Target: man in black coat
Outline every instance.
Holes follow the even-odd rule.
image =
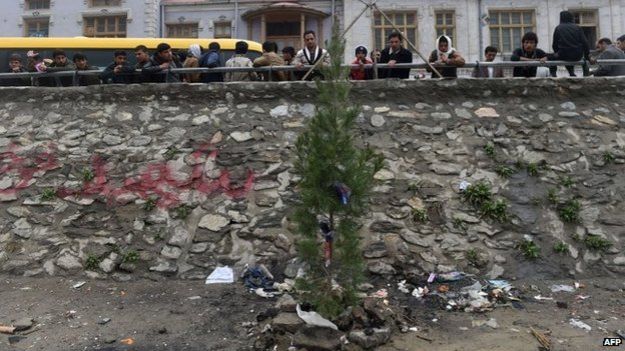
[[[76,67],[76,71],[95,71],[99,70],[99,68],[88,64],[87,58],[84,54],[80,53],[75,53],[72,59]],[[90,74],[88,75],[76,75],[75,77],[74,86],[79,86],[96,85],[100,84],[100,77],[96,74]]]
[[[134,70],[130,65],[127,60],[127,53],[121,50],[114,52],[114,61],[105,68],[101,75],[102,83],[109,84],[128,84],[132,83]]]
[[[149,63],[144,66],[143,65],[142,74],[146,75],[146,80],[150,82],[171,83],[176,83],[181,81],[179,75],[176,73],[169,72],[169,69],[182,68],[177,56],[172,53],[171,46],[166,43],[160,43],[157,47],[156,52],[150,59]]]
[[[28,71],[23,67],[21,55],[17,54],[12,54],[9,59],[9,73],[27,73]],[[18,78],[0,79],[0,86],[31,86],[31,81],[30,77],[20,77]]]
[[[625,35],[621,35],[617,40],[617,45],[616,45],[618,49],[625,52]]]
[[[582,29],[574,23],[574,17],[569,11],[562,11],[560,14],[560,23],[556,28],[553,35],[553,43],[552,47],[555,53],[548,55],[548,60],[580,61],[582,58],[589,59],[589,45]],[[574,70],[574,66],[566,66],[570,76],[575,76]],[[557,66],[551,66],[550,71],[552,76],[556,78]],[[584,67],[585,73],[588,69]]]
[[[533,32],[526,32],[522,38],[521,43],[522,43],[521,47],[514,50],[509,61],[539,61],[544,62],[547,58],[547,54],[541,49],[537,48],[538,40],[537,34]],[[513,77],[521,77],[530,78],[537,77],[538,67],[534,66],[515,66],[513,69]]]
[[[410,74],[410,68],[393,68],[394,65],[400,63],[412,63],[413,59],[412,53],[402,46],[402,38],[401,34],[397,32],[394,32],[389,35],[388,39],[390,45],[382,51],[379,63],[388,64],[389,68],[383,69],[380,70],[380,78],[393,78],[408,79]]]

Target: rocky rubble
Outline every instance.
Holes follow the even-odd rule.
[[[293,225],[289,219],[297,178],[292,169],[292,151],[298,134],[314,112],[314,85],[307,83],[264,84],[255,83],[196,86],[175,85],[115,86],[57,89],[2,89],[0,144],[0,271],[21,275],[85,275],[91,278],[132,279],[139,276],[173,276],[185,279],[203,279],[216,265],[232,265],[238,272],[247,264],[259,262],[293,276],[297,273],[285,265],[295,254]],[[371,275],[421,277],[428,272],[487,273],[489,277],[587,275],[625,272],[623,202],[625,151],[624,117],[619,101],[622,79],[589,79],[581,80],[550,80],[514,81],[370,82],[354,85],[353,98],[362,108],[358,133],[386,157],[385,168],[375,176],[378,181],[371,198],[371,213],[363,221],[364,254]],[[486,183],[494,201],[501,201],[502,207],[479,208],[468,202],[460,186]],[[521,250],[525,235],[532,237],[535,247]]]
[[[253,330],[256,335],[255,349],[260,351],[274,348],[294,350],[326,351],[341,350],[372,350],[390,341],[392,330],[397,329],[396,324],[403,320],[395,310],[388,306],[388,301],[373,297],[368,297],[363,300],[362,304],[345,310],[336,320],[336,329],[325,326],[311,325],[301,318],[293,311],[295,302],[291,296],[287,294],[281,297],[273,307],[259,314],[257,318],[258,322]]]

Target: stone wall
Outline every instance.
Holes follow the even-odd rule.
[[[264,262],[280,274],[293,275],[294,239],[289,213],[297,199],[294,189],[297,177],[291,173],[293,144],[307,120],[314,114],[315,84],[298,82],[267,84],[96,86],[85,88],[5,88],[1,90],[0,125],[0,271],[23,275],[84,275],[124,280],[140,276],[171,276],[202,279],[219,263],[241,268],[247,263]],[[583,276],[625,273],[625,256],[622,251],[625,234],[624,202],[625,116],[622,111],[623,79],[556,80],[381,81],[355,84],[352,97],[363,111],[358,121],[358,135],[385,155],[386,168],[375,176],[380,181],[373,190],[370,215],[363,220],[364,253],[371,273],[417,275],[425,272],[458,270],[495,276]],[[459,190],[463,181],[473,184],[487,183],[497,199],[505,200],[509,219],[500,223],[476,211]],[[530,236],[541,252],[537,260],[527,260],[517,246]],[[553,252],[557,243],[566,243],[569,252]],[[602,250],[596,248],[607,241],[612,245]],[[578,200],[579,212],[570,206]]]

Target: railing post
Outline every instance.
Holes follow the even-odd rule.
[[[269,67],[268,80],[268,81],[272,81],[273,79],[272,68],[271,64],[270,66],[267,67]]]
[[[373,72],[374,78],[375,80],[379,79],[379,75],[378,70],[377,61],[376,59],[373,63]]]

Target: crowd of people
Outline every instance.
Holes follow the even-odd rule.
[[[247,41],[236,42],[234,55],[223,63],[220,44],[212,41],[206,50],[198,44],[192,44],[184,55],[175,54],[167,43],[160,43],[151,56],[147,47],[140,45],[134,49],[135,63],[129,63],[127,51],[115,51],[113,61],[101,73],[58,77],[19,77],[0,80],[0,85],[23,85],[60,86],[106,84],[123,84],[153,82],[180,82],[199,83],[246,81],[275,81],[324,79],[321,67],[330,65],[330,54],[318,45],[316,32],[307,30],[303,35],[304,47],[298,52],[291,46],[282,48],[280,56],[278,46],[275,42],[267,41],[262,44],[262,55],[254,60],[250,57]],[[529,62],[565,61],[577,62],[583,59],[593,65],[599,60],[625,59],[625,35],[618,38],[615,46],[610,38],[601,38],[596,45],[595,55],[591,55],[590,46],[582,29],[574,23],[573,14],[563,10],[560,14],[560,23],[554,30],[552,53],[548,53],[538,47],[538,36],[533,31],[523,34],[519,48],[515,49],[510,57],[510,61]],[[358,46],[355,50],[349,77],[353,80],[366,80],[378,78],[410,79],[411,68],[395,66],[399,64],[413,62],[413,53],[403,46],[404,37],[395,31],[388,36],[388,46],[382,50],[369,51],[365,46]],[[90,65],[86,56],[81,53],[75,53],[70,61],[63,50],[55,50],[51,59],[43,58],[36,51],[28,51],[26,64],[18,53],[9,58],[10,73],[35,72],[84,71],[99,69]],[[429,56],[427,71],[432,72],[432,78],[458,78],[458,68],[465,66],[465,59],[452,45],[452,39],[444,34],[437,39],[435,48]],[[257,72],[252,70],[220,72],[180,73],[170,71],[176,68],[215,68],[219,67],[238,68],[268,67],[266,66],[294,66],[294,70],[277,70]],[[512,77],[556,77],[557,66],[534,66],[514,66]],[[584,75],[605,76],[616,76],[625,75],[625,64],[613,65],[601,65],[591,72],[586,64],[582,67]],[[501,67],[477,65],[472,72],[473,78],[500,78],[506,75]],[[499,52],[498,48],[489,46],[484,49],[485,62],[494,62]],[[576,75],[573,65],[566,65],[570,76]],[[381,68],[374,70],[372,64],[386,64]],[[313,66],[309,73],[305,66]]]

